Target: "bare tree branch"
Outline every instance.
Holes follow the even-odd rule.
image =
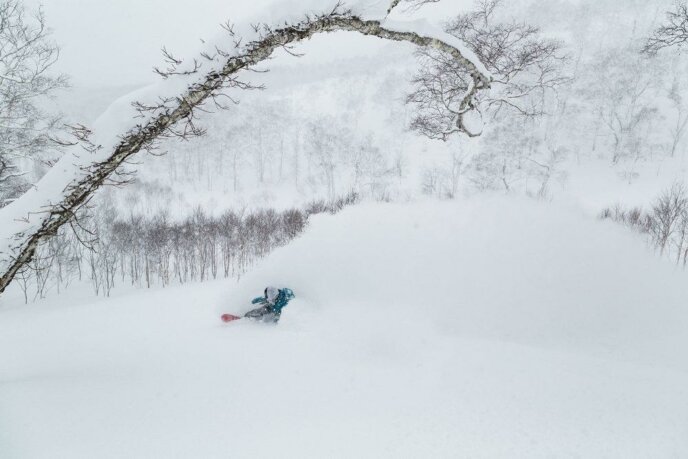
[[[662,25],[654,31],[653,35],[646,41],[642,51],[647,54],[653,55],[665,48],[677,46],[681,46],[688,42],[688,3],[676,3],[674,10],[666,12],[667,19],[666,23]]]
[[[426,4],[431,3],[436,3],[440,0],[392,0],[391,4],[387,12],[389,15],[392,10],[396,8],[401,2],[408,4],[407,10],[414,10],[419,8]]]
[[[542,37],[539,28],[515,21],[499,22],[493,17],[502,0],[479,0],[474,11],[459,16],[447,26],[447,32],[461,39],[470,48],[493,75],[493,91],[483,97],[470,98],[471,106],[464,105],[465,94],[473,89],[473,79],[460,64],[441,51],[425,48],[418,51],[421,61],[421,69],[413,81],[415,88],[407,97],[407,102],[415,106],[417,114],[411,124],[411,128],[430,138],[445,140],[453,133],[468,131],[462,119],[466,111],[474,109],[479,113],[494,114],[502,110],[509,110],[524,116],[536,116],[544,113],[545,94],[569,80],[561,74],[562,57],[558,56],[561,47],[559,43]]]
[[[466,112],[472,105],[477,92],[490,87],[490,76],[484,73],[457,48],[438,39],[413,32],[392,30],[384,27],[380,21],[362,19],[338,8],[327,14],[309,17],[297,24],[274,29],[264,25],[255,25],[260,31],[260,38],[248,44],[236,55],[228,53],[222,68],[208,73],[197,83],[190,86],[186,93],[175,98],[163,100],[158,107],[147,107],[154,116],[148,121],[125,134],[109,156],[102,161],[91,164],[80,178],[76,179],[67,187],[61,200],[45,210],[39,228],[15,236],[16,245],[5,256],[10,258],[0,279],[0,292],[3,292],[20,270],[32,260],[40,243],[47,238],[56,234],[59,228],[70,220],[77,211],[121,164],[141,150],[151,146],[156,139],[171,132],[179,122],[193,120],[194,111],[205,101],[222,91],[228,82],[234,83],[236,74],[268,59],[275,50],[289,44],[307,39],[316,34],[340,31],[349,31],[390,40],[409,42],[421,47],[428,47],[440,50],[454,58],[458,65],[464,66],[472,82],[459,105]]]

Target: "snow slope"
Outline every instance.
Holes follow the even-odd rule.
[[[66,296],[23,308],[4,298],[0,312],[0,458],[178,457],[685,457],[688,453],[688,289],[684,273],[661,261],[622,228],[586,217],[580,210],[515,199],[495,198],[459,202],[361,205],[334,216],[317,216],[304,236],[274,253],[238,284],[221,282],[126,294],[107,300],[73,300]],[[292,287],[297,295],[277,327],[247,323],[219,324],[219,312],[243,312],[268,282]]]

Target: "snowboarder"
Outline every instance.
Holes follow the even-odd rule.
[[[256,298],[252,300],[252,304],[259,304],[261,306],[246,313],[244,317],[263,322],[276,323],[279,321],[282,310],[295,296],[292,290],[288,288],[279,289],[274,287],[267,287],[264,291],[264,295]]]

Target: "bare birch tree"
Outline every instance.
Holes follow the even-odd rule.
[[[478,0],[474,11],[460,15],[447,25],[447,32],[465,42],[493,75],[493,90],[476,98],[471,107],[463,107],[464,94],[472,88],[472,79],[464,67],[449,55],[439,49],[423,48],[418,51],[422,67],[414,79],[414,88],[406,100],[416,108],[417,114],[411,124],[411,128],[430,138],[445,140],[454,133],[467,131],[470,136],[480,135],[480,129],[469,130],[461,120],[468,109],[473,108],[484,114],[508,110],[516,114],[527,116],[535,116],[544,113],[545,95],[568,80],[562,73],[560,46],[558,42],[542,37],[540,29],[514,20],[498,21],[496,14],[502,0]]]
[[[685,82],[685,75],[679,74],[674,74],[671,85],[667,93],[667,95],[673,109],[675,118],[673,123],[669,127],[671,137],[670,156],[674,157],[684,135],[688,127],[688,107],[685,98],[685,87],[687,86]]]
[[[29,182],[25,178],[28,172],[22,163],[32,161],[40,162],[46,159],[40,155],[57,146],[55,138],[60,122],[60,117],[49,113],[40,108],[40,101],[54,93],[57,89],[66,87],[66,76],[49,74],[59,55],[59,48],[51,41],[44,14],[40,9],[33,15],[28,15],[20,0],[0,0],[0,208],[26,190]]]

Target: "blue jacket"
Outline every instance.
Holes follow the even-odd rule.
[[[268,305],[277,313],[281,313],[281,311],[295,296],[292,290],[288,288],[279,289],[279,293],[274,303],[274,304],[268,302],[266,298],[263,296],[252,299],[252,304]]]

